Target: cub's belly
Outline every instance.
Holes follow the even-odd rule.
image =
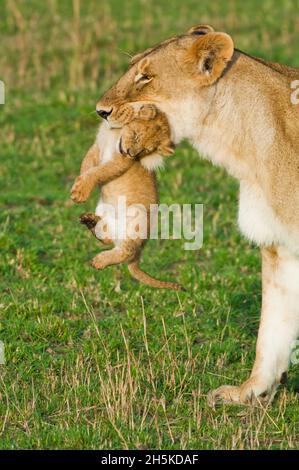
[[[102,188],[101,197],[96,209],[96,214],[102,218],[100,225],[107,228],[107,237],[118,243],[122,240],[129,238],[137,238],[146,239],[149,231],[149,214],[151,209],[151,205],[155,205],[158,201],[157,193],[154,174],[143,168],[139,162],[136,162],[125,174],[108,183]]]
[[[158,199],[156,185],[155,174],[147,170],[137,161],[125,173],[106,184],[102,188],[102,199],[113,204],[117,204],[120,197],[126,199],[127,205],[142,204],[149,210],[150,205],[157,203]]]
[[[123,240],[129,239],[147,239],[150,227],[149,223],[150,221],[147,210],[142,204],[137,204],[127,205],[125,199],[120,198],[117,204],[106,203],[104,199],[100,199],[96,208],[95,212],[100,218],[100,220],[95,228],[96,237],[100,239],[109,238],[118,246]]]
[[[251,185],[245,182],[241,182],[240,187],[238,222],[241,232],[251,241],[260,246],[268,246],[274,244],[284,246],[294,255],[299,256],[299,234],[295,233],[277,217],[270,205],[268,203],[261,189],[257,186]]]

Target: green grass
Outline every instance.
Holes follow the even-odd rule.
[[[0,107],[1,157],[0,168],[1,190],[0,237],[1,259],[0,338],[5,344],[6,364],[0,366],[0,448],[155,448],[188,449],[299,448],[297,383],[298,367],[291,367],[289,381],[269,409],[226,406],[214,410],[207,407],[206,395],[209,390],[224,383],[240,383],[248,376],[253,361],[261,298],[259,252],[240,237],[236,225],[238,185],[222,171],[201,160],[187,144],[182,145],[159,176],[161,202],[204,203],[204,247],[198,252],[183,251],[183,241],[149,241],[143,255],[143,266],[151,273],[169,279],[178,279],[189,291],[182,294],[153,290],[133,282],[125,267],[110,268],[102,272],[94,272],[88,263],[99,249],[96,242],[77,222],[82,210],[94,210],[96,194],[81,208],[70,203],[69,192],[83,155],[93,140],[98,122],[93,112],[96,100],[127,67],[127,53],[134,53],[172,34],[179,33],[199,22],[211,24],[232,34],[238,47],[251,53],[299,66],[298,47],[299,1],[245,1],[175,0],[171,2],[127,0],[73,2],[49,0],[42,5],[39,1],[1,0],[1,33],[0,78],[6,85],[6,104]]]

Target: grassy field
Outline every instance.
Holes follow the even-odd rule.
[[[94,210],[97,194],[82,207],[75,206],[69,199],[70,186],[78,172],[81,159],[94,137],[98,122],[94,110],[97,99],[127,67],[129,54],[137,52],[170,35],[184,31],[195,23],[209,23],[232,34],[237,47],[260,56],[299,66],[299,1],[253,0],[218,1],[202,0],[132,0],[44,1],[0,0],[0,79],[6,84],[6,104],[0,107],[1,156],[0,167],[1,189],[0,234],[1,259],[0,338],[5,344],[6,365],[0,365],[0,448],[65,448],[274,449],[299,448],[298,367],[292,366],[287,386],[281,389],[272,406],[266,409],[226,406],[213,410],[207,406],[206,395],[209,390],[225,383],[239,384],[248,376],[253,361],[261,298],[259,252],[239,236],[236,223],[238,185],[222,171],[201,160],[186,143],[180,146],[164,171],[159,174],[161,201],[167,203],[204,203],[204,246],[199,252],[184,251],[182,240],[150,241],[144,251],[143,265],[150,273],[182,282],[189,291],[181,294],[153,290],[133,282],[126,267],[109,268],[104,272],[95,272],[88,263],[99,249],[96,242],[77,222],[82,210]]]

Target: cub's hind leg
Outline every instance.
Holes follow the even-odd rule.
[[[101,217],[93,213],[82,213],[80,217],[80,223],[86,226],[96,238],[104,244],[105,244],[109,245],[113,243],[112,239],[111,239],[102,233],[101,234],[102,231],[97,229],[97,227],[98,223],[102,220]]]
[[[95,235],[95,228],[97,224],[100,220],[100,217],[92,213],[82,213],[80,217],[80,223],[84,225]]]
[[[92,266],[96,269],[100,270],[104,269],[108,266],[120,264],[133,261],[138,255],[142,244],[140,239],[132,240],[134,239],[126,239],[117,246],[110,250],[104,251],[95,256],[92,262]]]

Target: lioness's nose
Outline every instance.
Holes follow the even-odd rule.
[[[109,111],[98,109],[96,109],[97,114],[103,118],[103,119],[107,119],[108,116],[112,113],[112,109]]]

